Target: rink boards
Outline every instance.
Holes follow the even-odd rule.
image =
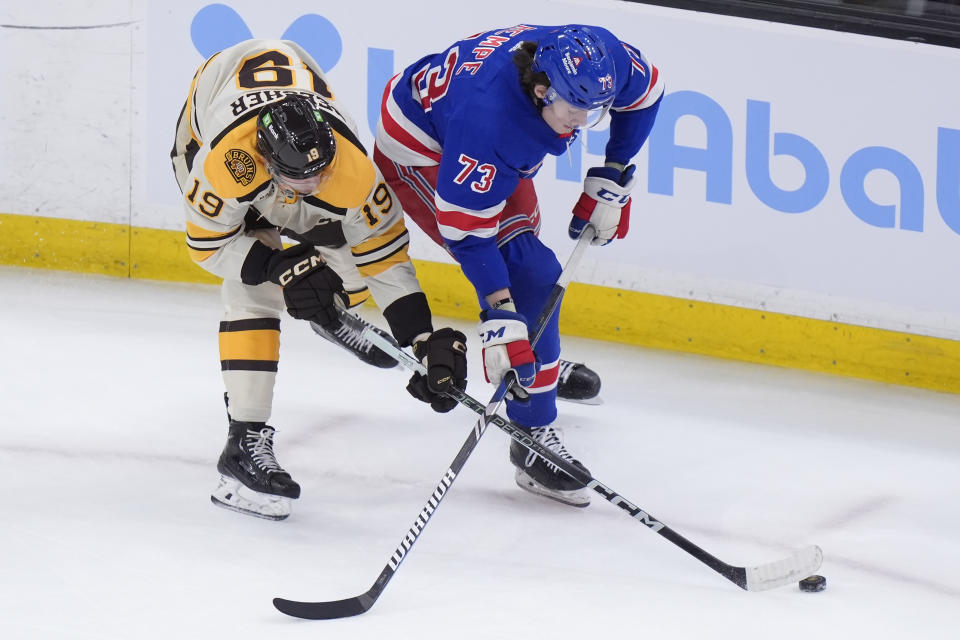
[[[195,69],[211,53],[248,36],[296,38],[322,66],[339,100],[356,119],[363,144],[370,148],[384,82],[408,63],[477,30],[535,19],[547,24],[581,22],[605,26],[636,46],[659,68],[667,88],[655,128],[639,156],[630,232],[626,239],[587,252],[565,302],[562,328],[567,334],[847,375],[952,392],[960,391],[960,299],[949,285],[960,268],[960,87],[952,80],[960,69],[960,51],[943,47],[607,0],[531,0],[519,16],[514,2],[490,0],[479,23],[475,15],[435,15],[428,0],[377,6],[378,21],[367,20],[354,6],[292,0],[280,10],[249,0],[212,3],[190,0],[171,6],[139,0],[60,4],[56,22],[85,28],[36,28],[52,23],[45,3],[17,6],[3,22],[1,83],[15,89],[0,95],[0,171],[0,263],[176,281],[215,282],[185,255],[181,198],[168,161],[174,126]],[[540,236],[563,258],[572,246],[565,229],[587,168],[602,162],[607,131],[589,130],[561,158],[548,157],[536,179],[543,223]],[[410,252],[437,315],[476,318],[474,295],[450,257],[412,228]],[[422,15],[433,14],[430,30],[422,29]]]
[[[622,343],[696,353],[751,362],[811,370],[956,393],[960,392],[960,342],[946,339],[772,312],[573,282],[566,295],[560,326],[564,334]],[[208,283],[220,281],[189,261],[182,232],[130,227],[123,225],[0,214],[0,236],[5,240],[1,263],[148,279]],[[436,316],[475,319],[479,311],[472,289],[456,265],[415,259],[418,275]],[[130,260],[113,259],[126,253]]]

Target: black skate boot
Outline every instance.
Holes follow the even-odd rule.
[[[601,404],[601,400],[597,397],[600,391],[601,383],[599,375],[584,364],[569,361],[560,359],[559,364],[557,390],[557,398],[587,404]]]
[[[260,422],[243,422],[231,420],[227,443],[217,463],[217,468],[221,475],[219,485],[210,498],[215,505],[262,518],[277,520],[285,519],[290,513],[290,500],[300,496],[300,487],[278,463],[273,450],[274,428]]]
[[[331,331],[311,321],[310,325],[317,334],[348,351],[364,362],[379,368],[393,368],[399,364],[396,360],[376,347],[362,336],[363,329],[371,327],[380,335],[396,345],[396,342],[391,335],[350,312],[338,308],[339,317],[341,322],[340,327]]]
[[[554,465],[516,441],[511,439],[510,452],[510,461],[516,467],[515,480],[521,488],[536,494],[544,496],[572,506],[585,507],[590,504],[590,493],[587,488],[561,471]],[[587,469],[566,450],[562,442],[562,434],[557,428],[546,426],[531,429],[530,434],[533,439],[562,458],[589,473]]]

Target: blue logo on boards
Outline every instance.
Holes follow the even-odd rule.
[[[198,52],[206,59],[219,51],[254,37],[244,20],[232,7],[224,4],[211,4],[200,9],[194,17],[191,24],[191,39]],[[338,62],[342,54],[342,40],[335,26],[325,17],[315,14],[306,14],[297,18],[282,34],[280,38],[297,42],[314,58],[324,72],[329,72]]]
[[[681,90],[665,94],[647,145],[649,155],[647,192],[670,196],[674,195],[674,177],[677,169],[702,172],[705,177],[705,201],[732,205],[733,201],[733,149],[735,134],[730,118],[719,103],[701,92]],[[789,214],[809,212],[824,200],[830,184],[832,171],[823,154],[812,141],[798,134],[772,131],[772,108],[769,102],[746,99],[745,175],[752,195],[770,209]],[[925,210],[924,177],[910,158],[898,150],[882,146],[870,146],[854,151],[839,169],[839,185],[842,198],[852,214],[870,226],[923,232]],[[960,235],[960,130],[938,127],[936,138],[936,202],[941,218],[951,230]],[[230,6],[218,3],[205,6],[196,13],[191,24],[191,40],[203,58],[254,36],[242,17]],[[343,40],[333,23],[319,14],[305,14],[295,19],[280,37],[298,42],[327,73],[335,67],[343,54]],[[394,73],[394,50],[367,47],[366,116],[370,133],[375,134],[383,89]],[[777,186],[769,173],[772,157],[786,155],[798,161],[805,171],[803,184],[793,190]],[[899,202],[894,204],[874,202],[866,191],[867,175],[878,170],[894,176],[899,187]],[[583,177],[582,145],[574,145],[556,161],[556,179],[578,183]],[[697,118],[706,129],[706,144],[701,148],[676,144],[677,122],[684,117]],[[603,158],[609,135],[608,130],[585,130],[586,153]]]
[[[196,49],[204,58],[240,42],[254,37],[244,19],[230,6],[219,3],[208,5],[199,10],[191,22],[191,39]],[[330,72],[340,60],[343,50],[342,38],[334,25],[326,18],[317,14],[305,14],[295,19],[279,37],[297,42],[311,55],[325,73]],[[393,50],[372,48],[368,49],[367,82],[367,122],[371,133],[375,133],[379,116],[380,100],[384,88],[393,74],[394,60]]]

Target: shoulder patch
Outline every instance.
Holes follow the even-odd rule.
[[[269,182],[270,176],[255,150],[256,140],[256,118],[247,118],[236,122],[214,139],[213,144],[204,161],[203,171],[206,178],[219,197],[242,199]]]
[[[239,184],[243,186],[249,186],[253,181],[257,172],[256,163],[253,157],[244,149],[233,148],[226,151],[225,156],[225,164],[233,179]]]

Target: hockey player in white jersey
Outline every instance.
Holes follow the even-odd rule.
[[[380,176],[357,137],[356,125],[337,103],[318,65],[297,43],[278,40],[248,40],[211,56],[196,72],[178,122],[171,160],[184,200],[187,248],[194,262],[222,278],[224,316],[219,329],[219,348],[229,422],[228,439],[217,465],[221,481],[211,497],[215,504],[268,519],[283,519],[290,514],[290,500],[299,497],[300,487],[278,463],[274,451],[274,428],[268,425],[279,356],[280,312],[285,308],[290,315],[332,333],[341,328],[342,309],[362,301],[368,286],[399,345],[410,346],[427,367],[427,376],[413,375],[408,386],[410,393],[439,411],[450,411],[456,402],[441,392],[451,385],[466,386],[465,337],[449,327],[433,331],[430,310],[407,254],[408,236],[399,202]],[[348,287],[317,250],[325,246],[328,261],[341,260],[342,272],[358,272],[364,281]],[[280,234],[299,242],[285,250]]]

